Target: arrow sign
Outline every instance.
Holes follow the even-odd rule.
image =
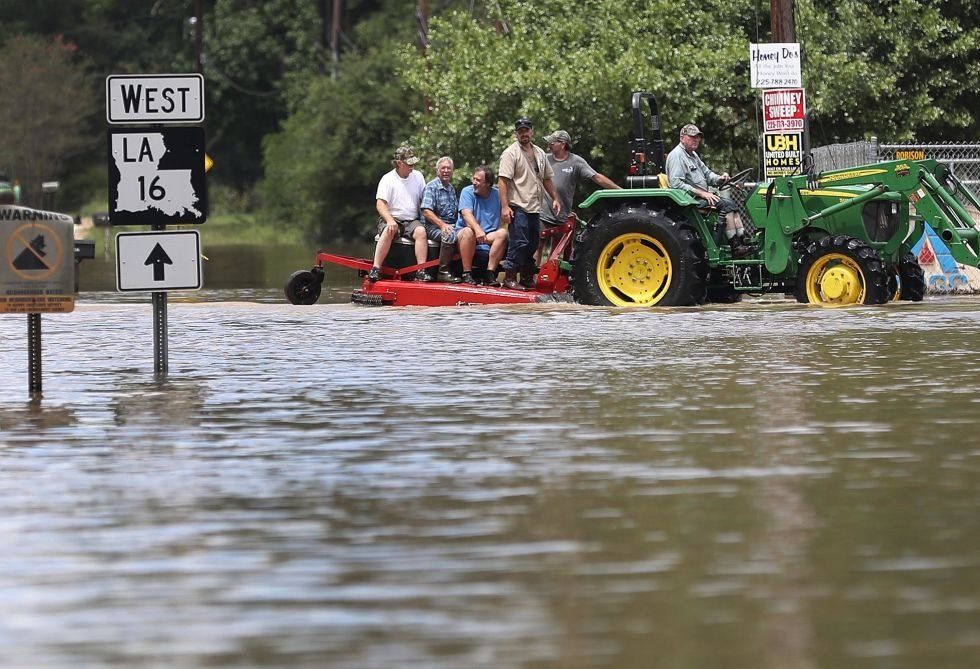
[[[144,265],[153,265],[153,281],[165,281],[165,265],[171,265],[174,263],[158,241],[155,245],[147,258],[144,262]]]
[[[177,290],[196,290],[201,288],[200,236],[196,230],[186,231],[165,231],[130,233],[120,233],[116,236],[117,288],[120,292],[133,291],[162,292]]]

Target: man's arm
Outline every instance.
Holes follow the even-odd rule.
[[[508,187],[510,179],[502,176],[498,176],[498,188],[501,207],[501,224],[505,227],[509,226],[512,219],[512,211],[509,204]]]
[[[602,174],[597,172],[592,177],[592,181],[603,188],[608,189],[620,189],[621,187],[611,180]]]
[[[438,227],[442,231],[444,232],[451,227],[444,221],[432,210],[424,207],[421,211],[425,221]]]
[[[398,225],[391,213],[388,204],[385,200],[379,198],[376,201],[376,209],[380,217],[386,221],[390,225]]]
[[[482,227],[476,219],[472,211],[469,208],[460,210],[460,213],[467,227],[471,229],[475,234],[477,243],[481,244],[485,243],[486,234]]]
[[[546,191],[552,199],[551,207],[556,216],[561,213],[561,205],[551,179],[550,177],[543,178],[543,184]]]
[[[699,189],[687,182],[685,178],[686,174],[682,160],[673,158],[669,156],[665,166],[669,184],[671,188],[683,190],[693,197],[704,199],[710,205],[716,204],[719,200],[718,196],[708,191]]]

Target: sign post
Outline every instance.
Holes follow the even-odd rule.
[[[154,372],[157,377],[167,376],[169,365],[167,330],[167,290],[195,290],[201,287],[199,233],[163,232],[167,225],[204,223],[207,217],[206,164],[204,129],[198,125],[204,121],[204,95],[203,76],[199,74],[167,74],[163,75],[110,75],[106,80],[106,116],[108,123],[135,126],[109,129],[107,138],[109,185],[109,225],[149,225],[153,233],[121,233],[117,235],[117,289],[121,291],[150,291],[153,312]],[[163,124],[184,124],[175,127]]]

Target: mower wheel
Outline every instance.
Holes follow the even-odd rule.
[[[901,258],[896,268],[899,284],[897,299],[907,301],[922,301],[925,293],[926,283],[923,269],[918,263],[916,256],[912,253],[906,253]]]
[[[887,269],[874,249],[859,239],[843,235],[825,237],[809,245],[799,262],[795,295],[799,302],[817,304],[824,306],[871,305],[882,304],[888,301],[892,294],[889,290],[889,278]]]
[[[284,289],[285,297],[291,304],[300,305],[311,305],[316,303],[320,296],[323,277],[323,271],[316,268],[312,270],[300,270],[293,273],[286,282]]]
[[[675,220],[659,210],[647,208],[645,204],[627,203],[615,210],[607,211],[595,217],[577,238],[572,260],[573,268],[572,284],[576,301],[587,304],[613,306],[672,306],[698,304],[704,301],[708,267],[703,244],[692,226],[686,220]]]

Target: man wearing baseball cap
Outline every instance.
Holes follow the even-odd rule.
[[[668,155],[666,161],[666,171],[671,188],[683,190],[706,206],[716,207],[719,219],[725,221],[725,232],[734,258],[740,258],[750,254],[756,250],[745,238],[744,225],[734,201],[727,197],[722,197],[708,190],[709,186],[719,186],[727,183],[730,177],[727,172],[720,174],[715,173],[707,166],[696,152],[700,145],[704,133],[695,125],[690,123],[683,126],[680,131],[679,143]]]
[[[591,167],[582,157],[572,152],[572,139],[567,131],[559,129],[544,138],[550,152],[546,155],[554,173],[553,182],[561,207],[560,217],[552,212],[548,202],[543,199],[541,206],[541,221],[544,226],[558,226],[572,211],[577,183],[591,180],[603,189],[620,189],[617,184]]]
[[[540,213],[543,190],[551,199],[551,207],[556,215],[560,210],[560,204],[552,182],[553,172],[543,150],[533,144],[533,125],[530,119],[522,117],[515,122],[516,141],[501,154],[498,178],[498,187],[501,204],[501,222],[508,228],[509,242],[505,258],[502,264],[505,272],[504,288],[525,289],[533,287],[536,268],[532,259],[540,238]],[[521,282],[517,282],[518,271],[521,275]]]
[[[379,235],[375,251],[372,268],[366,277],[370,281],[378,281],[381,277],[380,268],[395,238],[400,235],[413,241],[416,259],[419,265],[426,262],[428,252],[426,231],[420,216],[420,208],[425,182],[422,173],[413,167],[420,161],[410,146],[402,145],[395,150],[392,162],[393,168],[380,179],[376,195],[376,209],[379,215],[378,228]],[[418,270],[416,281],[432,281],[431,277],[423,270]]]

